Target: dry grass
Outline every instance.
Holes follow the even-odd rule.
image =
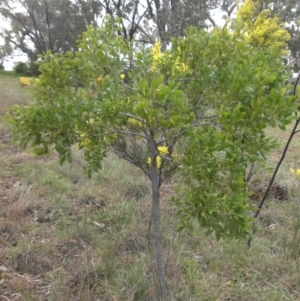
[[[71,301],[84,300],[129,301],[148,301],[157,300],[156,273],[152,237],[148,243],[148,225],[150,216],[151,202],[148,180],[137,170],[112,156],[105,160],[103,170],[89,181],[82,173],[82,158],[80,153],[75,151],[73,165],[58,166],[56,154],[43,157],[36,157],[7,142],[0,144],[0,300],[53,300]],[[289,172],[289,167],[300,167],[299,142],[295,140],[276,181],[288,186],[291,195],[288,201],[268,200],[257,225],[257,232],[250,250],[246,249],[245,242],[231,241],[216,241],[212,236],[206,237],[200,228],[193,237],[185,232],[177,233],[175,210],[168,201],[171,194],[170,183],[162,188],[162,215],[166,270],[171,301],[202,300],[208,301],[275,300],[300,300],[300,258],[299,182]],[[28,90],[22,89],[16,77],[0,75],[0,117],[10,105],[26,103],[30,100]],[[275,165],[280,155],[279,149],[271,155],[267,166],[259,166],[254,178],[263,182],[270,177],[266,169]],[[269,134],[275,137],[283,144],[288,134],[270,128]],[[1,133],[9,133],[9,127],[0,119]]]

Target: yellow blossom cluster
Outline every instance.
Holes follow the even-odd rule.
[[[161,146],[157,147],[159,154],[156,158],[156,166],[159,170],[161,168],[162,162],[162,157],[160,156],[167,156],[169,153],[168,147],[166,146]],[[176,151],[173,151],[172,156],[171,156],[173,160],[178,162],[180,159],[180,157]],[[150,167],[151,165],[151,158],[148,158],[147,161],[147,163]]]
[[[81,140],[76,143],[77,150],[78,149],[84,148],[91,149],[93,148],[93,144],[91,138],[90,140],[88,132],[85,132],[77,130],[77,134],[79,134],[80,139]],[[109,143],[117,138],[117,134],[113,132],[113,129],[110,133],[110,131],[105,131],[104,134],[104,142],[105,140],[108,144]],[[93,118],[91,118],[85,122],[88,125],[98,124],[98,125],[102,122],[101,118],[96,118],[96,120]]]
[[[86,133],[79,133],[81,141],[76,144],[76,148],[79,149],[83,148],[84,147],[90,149],[92,148],[92,141],[88,138]]]
[[[156,166],[158,169],[161,168],[162,162],[162,157],[160,156],[161,155],[164,156],[168,155],[169,151],[168,152],[168,147],[164,146],[160,146],[156,149],[158,150],[160,155],[156,156]],[[151,158],[148,158],[147,163],[150,167],[151,165]]]
[[[80,131],[77,130],[77,134],[78,133],[80,137],[80,141],[76,144],[77,149],[84,148],[82,147],[88,148],[92,148],[92,141],[88,138],[88,134],[84,132]],[[90,119],[86,121],[86,123],[91,125],[94,124],[95,120],[94,118],[90,118]]]
[[[294,170],[296,169],[290,168],[290,172],[291,174],[297,176],[295,177],[300,178],[300,169]]]
[[[258,15],[257,13],[259,4],[259,0],[245,0],[243,6],[238,10],[237,15],[237,20],[243,27],[245,31],[245,37],[246,42],[255,46],[264,47],[268,48],[271,47],[286,48],[287,42],[290,38],[289,34],[277,17],[271,17],[269,9],[264,9]]]
[[[161,44],[160,40],[154,44],[152,48],[152,56],[153,60],[151,70],[152,72],[156,72],[160,70],[159,66],[161,65],[165,65],[164,60],[171,58],[172,55],[168,53],[162,53],[161,50]],[[174,74],[175,70],[186,72],[190,69],[188,67],[185,63],[181,63],[179,60],[179,57],[177,57],[174,63],[172,73],[173,71]]]
[[[245,0],[242,6],[238,9],[237,16],[237,20],[241,22],[246,26],[249,27],[252,25],[253,21],[252,21],[258,5],[258,1],[252,0]]]
[[[158,66],[162,55],[160,50],[161,48],[161,44],[160,40],[154,44],[152,48],[152,53],[153,61],[151,69],[152,72],[155,72],[159,70],[159,68]]]
[[[94,77],[94,79],[96,83],[96,84],[98,87],[102,85],[101,84],[105,81],[104,80],[110,77],[107,75],[104,76]],[[119,76],[119,77],[122,81],[125,77],[125,74],[123,73],[122,72]]]

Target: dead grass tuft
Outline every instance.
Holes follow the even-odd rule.
[[[119,255],[126,254],[136,255],[140,252],[144,252],[146,250],[147,246],[144,238],[140,237],[132,237],[134,238],[130,238],[120,244],[118,248],[118,253]]]
[[[130,200],[135,200],[137,201],[146,197],[147,196],[149,196],[150,192],[149,186],[144,184],[139,184],[137,185],[133,185],[127,188],[124,195],[125,199]]]
[[[11,260],[11,265],[14,270],[20,273],[27,273],[32,275],[36,275],[43,274],[52,270],[53,270],[53,262],[50,258],[46,258],[43,254],[39,254],[32,251],[28,251],[30,252],[19,253],[14,256]]]
[[[182,275],[182,266],[178,259],[178,256],[171,251],[169,251],[165,256],[165,264],[166,274],[170,282],[177,283],[178,283],[181,281]]]
[[[0,219],[0,249],[1,247],[3,248],[9,246],[16,246],[17,244],[18,238],[20,235],[20,225],[12,221],[2,219],[1,221]]]
[[[75,256],[79,254],[84,250],[84,246],[79,242],[76,240],[60,240],[56,245],[56,247],[60,254],[65,257],[70,256]]]

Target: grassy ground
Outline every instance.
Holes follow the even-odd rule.
[[[75,158],[72,165],[59,166],[56,155],[36,157],[3,139],[0,143],[0,300],[125,301],[157,301],[155,265],[152,236],[148,242],[148,228],[151,205],[151,198],[148,181],[139,171],[111,155],[104,162],[103,171],[88,180],[82,173],[83,160],[80,153],[75,151]],[[299,182],[289,172],[289,167],[300,168],[299,143],[296,136],[277,181],[288,186],[290,193],[288,201],[268,200],[264,209],[250,251],[246,247],[244,241],[216,241],[213,236],[206,237],[201,229],[193,236],[185,232],[177,233],[175,209],[169,202],[172,191],[171,183],[162,187],[163,236],[168,286],[172,301],[202,300],[215,301],[300,300],[300,221]],[[0,137],[11,132],[2,117],[10,106],[30,102],[29,88],[21,88],[17,77],[3,73],[0,76]],[[280,157],[280,149],[269,156],[268,167],[260,167],[254,178],[262,182],[270,177],[265,168],[274,166]],[[268,132],[282,143],[287,139],[288,133],[272,129]]]

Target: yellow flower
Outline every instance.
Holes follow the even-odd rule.
[[[77,134],[79,134],[79,140],[76,144],[77,149],[85,148],[90,149],[94,148],[93,147],[92,139],[88,138],[89,134],[89,130],[87,129],[86,131],[82,131],[76,130]],[[102,122],[101,118],[97,118],[97,117],[95,118],[91,118],[88,120],[86,120],[86,123],[91,129],[91,125],[96,126]]]
[[[158,146],[157,149],[159,153],[156,158],[156,166],[159,170],[161,168],[162,162],[162,156],[167,156],[169,153],[168,147],[166,146]],[[180,161],[180,157],[176,151],[174,151],[172,155],[172,159],[177,162]],[[151,158],[148,158],[147,161],[148,166],[151,166]]]
[[[157,156],[156,159],[156,166],[159,170],[161,168],[162,160],[163,159],[159,156]],[[150,167],[151,165],[151,158],[148,158],[147,161],[147,163]]]
[[[175,149],[172,154],[172,159],[176,162],[180,162],[182,157],[183,156],[179,155],[177,151]]]
[[[97,86],[100,86],[103,81],[105,80],[106,76],[100,76],[97,78],[95,78],[95,83],[96,81]]]
[[[92,145],[91,141],[87,136],[85,133],[80,133],[80,139],[82,140],[77,143],[76,144],[77,149],[80,149],[84,147],[90,149],[92,149]]]
[[[161,154],[163,156],[168,155],[169,151],[168,152],[168,147],[166,146],[160,146],[156,149],[158,149],[160,155]],[[159,155],[157,155],[156,160],[156,166],[158,169],[161,168],[162,162],[162,157]],[[148,158],[147,161],[147,163],[150,167],[151,165],[151,158]]]
[[[294,170],[296,169],[290,168],[290,172],[291,174],[297,176],[295,177],[300,178],[300,169]]]
[[[157,148],[160,154],[163,155],[168,155],[169,151],[168,152],[168,147],[166,146],[160,146]]]

